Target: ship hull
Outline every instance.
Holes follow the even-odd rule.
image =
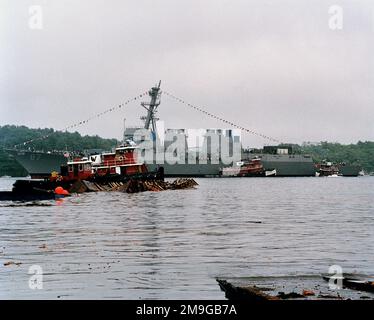
[[[33,179],[43,178],[50,175],[54,171],[60,172],[60,165],[66,164],[67,160],[63,155],[64,154],[54,153],[36,152],[30,151],[5,150],[6,152],[13,156],[18,163],[23,166]]]
[[[278,155],[256,154],[252,157],[261,157],[261,161],[266,171],[276,170],[276,176],[284,177],[315,176],[316,169],[311,158],[301,155]],[[28,172],[32,178],[42,178],[50,175],[54,171],[59,172],[61,164],[66,164],[67,160],[62,154],[25,151],[7,150]],[[164,167],[165,177],[210,177],[219,176],[221,171],[224,166],[222,163],[214,164],[161,164],[147,163],[148,171],[156,171],[160,166]],[[355,170],[347,171],[348,175],[354,175]]]
[[[14,157],[17,162],[23,166],[32,178],[42,178],[47,177],[54,171],[59,172],[62,165],[67,163],[67,159],[62,154],[27,151],[5,150]],[[173,165],[169,164],[164,164],[160,165],[156,164],[147,164],[148,170],[152,172],[156,170],[160,167],[164,167],[165,177],[197,177],[218,176],[223,164],[177,164]]]
[[[25,151],[7,150],[15,159],[19,163],[25,168],[32,178],[42,178],[50,175],[54,171],[59,172],[61,164],[66,164],[66,158],[61,154],[39,152]],[[262,154],[256,156],[261,156],[263,165],[265,170],[276,170],[278,176],[287,176],[291,177],[304,176],[314,176],[316,171],[311,159],[297,156],[270,156]],[[160,166],[164,167],[165,177],[210,177],[219,176],[221,171],[224,166],[222,163],[214,164],[164,164],[160,165],[151,163],[147,165],[149,171],[154,171]]]
[[[308,177],[315,176],[316,172],[315,166],[311,157],[303,155],[278,155],[260,154],[256,154],[250,157],[257,157],[261,158],[261,162],[265,170],[268,171],[276,170],[276,177]]]
[[[359,176],[360,170],[361,172],[361,167],[354,165],[341,165],[343,166],[339,166],[339,174],[343,176],[346,176],[355,177]]]
[[[164,171],[165,177],[212,177],[219,176],[221,168],[222,168],[222,164],[173,164],[175,165],[167,164],[147,164],[148,169],[151,171],[155,171],[159,167],[163,167]]]

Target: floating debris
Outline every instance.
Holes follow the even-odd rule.
[[[363,291],[370,292],[374,293],[374,281],[372,281],[362,280],[345,276],[347,277],[342,277],[342,283],[344,288],[348,288],[350,289]],[[324,276],[323,279],[327,281],[333,280],[328,276]]]
[[[342,290],[336,290],[329,287],[329,281],[334,279],[329,276],[310,275],[310,276],[259,277],[239,278],[228,280],[220,279],[216,279],[222,291],[224,291],[226,297],[230,300],[262,301],[271,300],[323,300],[327,299],[342,300],[347,300],[374,299],[374,282],[366,279],[359,279],[358,276],[350,275],[344,275],[342,278]],[[361,294],[364,290],[365,295]]]
[[[6,263],[5,261],[4,266],[9,266],[14,265],[19,266],[23,263],[19,262],[9,261],[7,262]]]
[[[188,189],[193,188],[199,184],[193,179],[180,178],[172,182],[162,181],[164,180],[147,180],[131,179],[125,182],[105,182],[107,183],[99,182],[94,182],[83,180],[75,182],[69,191],[72,193],[97,192],[102,191],[116,191],[130,193],[135,193],[139,192],[152,191],[154,192],[167,190]]]

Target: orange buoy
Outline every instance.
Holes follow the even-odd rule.
[[[69,195],[69,192],[68,191],[64,189],[62,193],[64,195]]]
[[[55,193],[59,195],[62,195],[64,190],[61,186],[59,186],[55,188]]]

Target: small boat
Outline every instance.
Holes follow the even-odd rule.
[[[316,176],[322,177],[333,176],[338,176],[339,172],[339,168],[331,162],[324,160],[321,163],[317,164],[316,165]]]
[[[269,176],[274,174],[274,170],[270,171],[265,171],[260,158],[254,158],[249,160],[237,162],[235,166],[223,168],[220,173],[220,176],[225,177],[248,177]]]
[[[359,176],[362,169],[359,165],[354,165],[343,162],[336,164],[332,162],[324,160],[322,162],[315,165],[316,169],[316,176],[323,177],[341,177],[339,176],[355,177]]]
[[[272,176],[276,176],[277,174],[277,170],[275,169],[271,170],[266,170],[265,172],[265,176],[267,177]]]
[[[67,190],[53,182],[46,180],[19,179],[21,180],[16,180],[11,191],[0,191],[0,201],[23,201],[25,202],[30,201],[51,200],[63,198],[70,196]],[[66,183],[64,186],[68,186]]]

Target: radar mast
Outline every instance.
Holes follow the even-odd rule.
[[[161,81],[160,79],[158,86],[152,87],[149,91],[148,93],[151,98],[151,102],[142,102],[141,104],[147,111],[147,116],[140,118],[145,121],[144,126],[144,128],[148,130],[151,129],[151,130],[155,135],[157,131],[156,124],[156,120],[157,122],[158,118],[156,118],[157,108],[160,104],[161,103],[160,99],[161,93],[160,89]]]

